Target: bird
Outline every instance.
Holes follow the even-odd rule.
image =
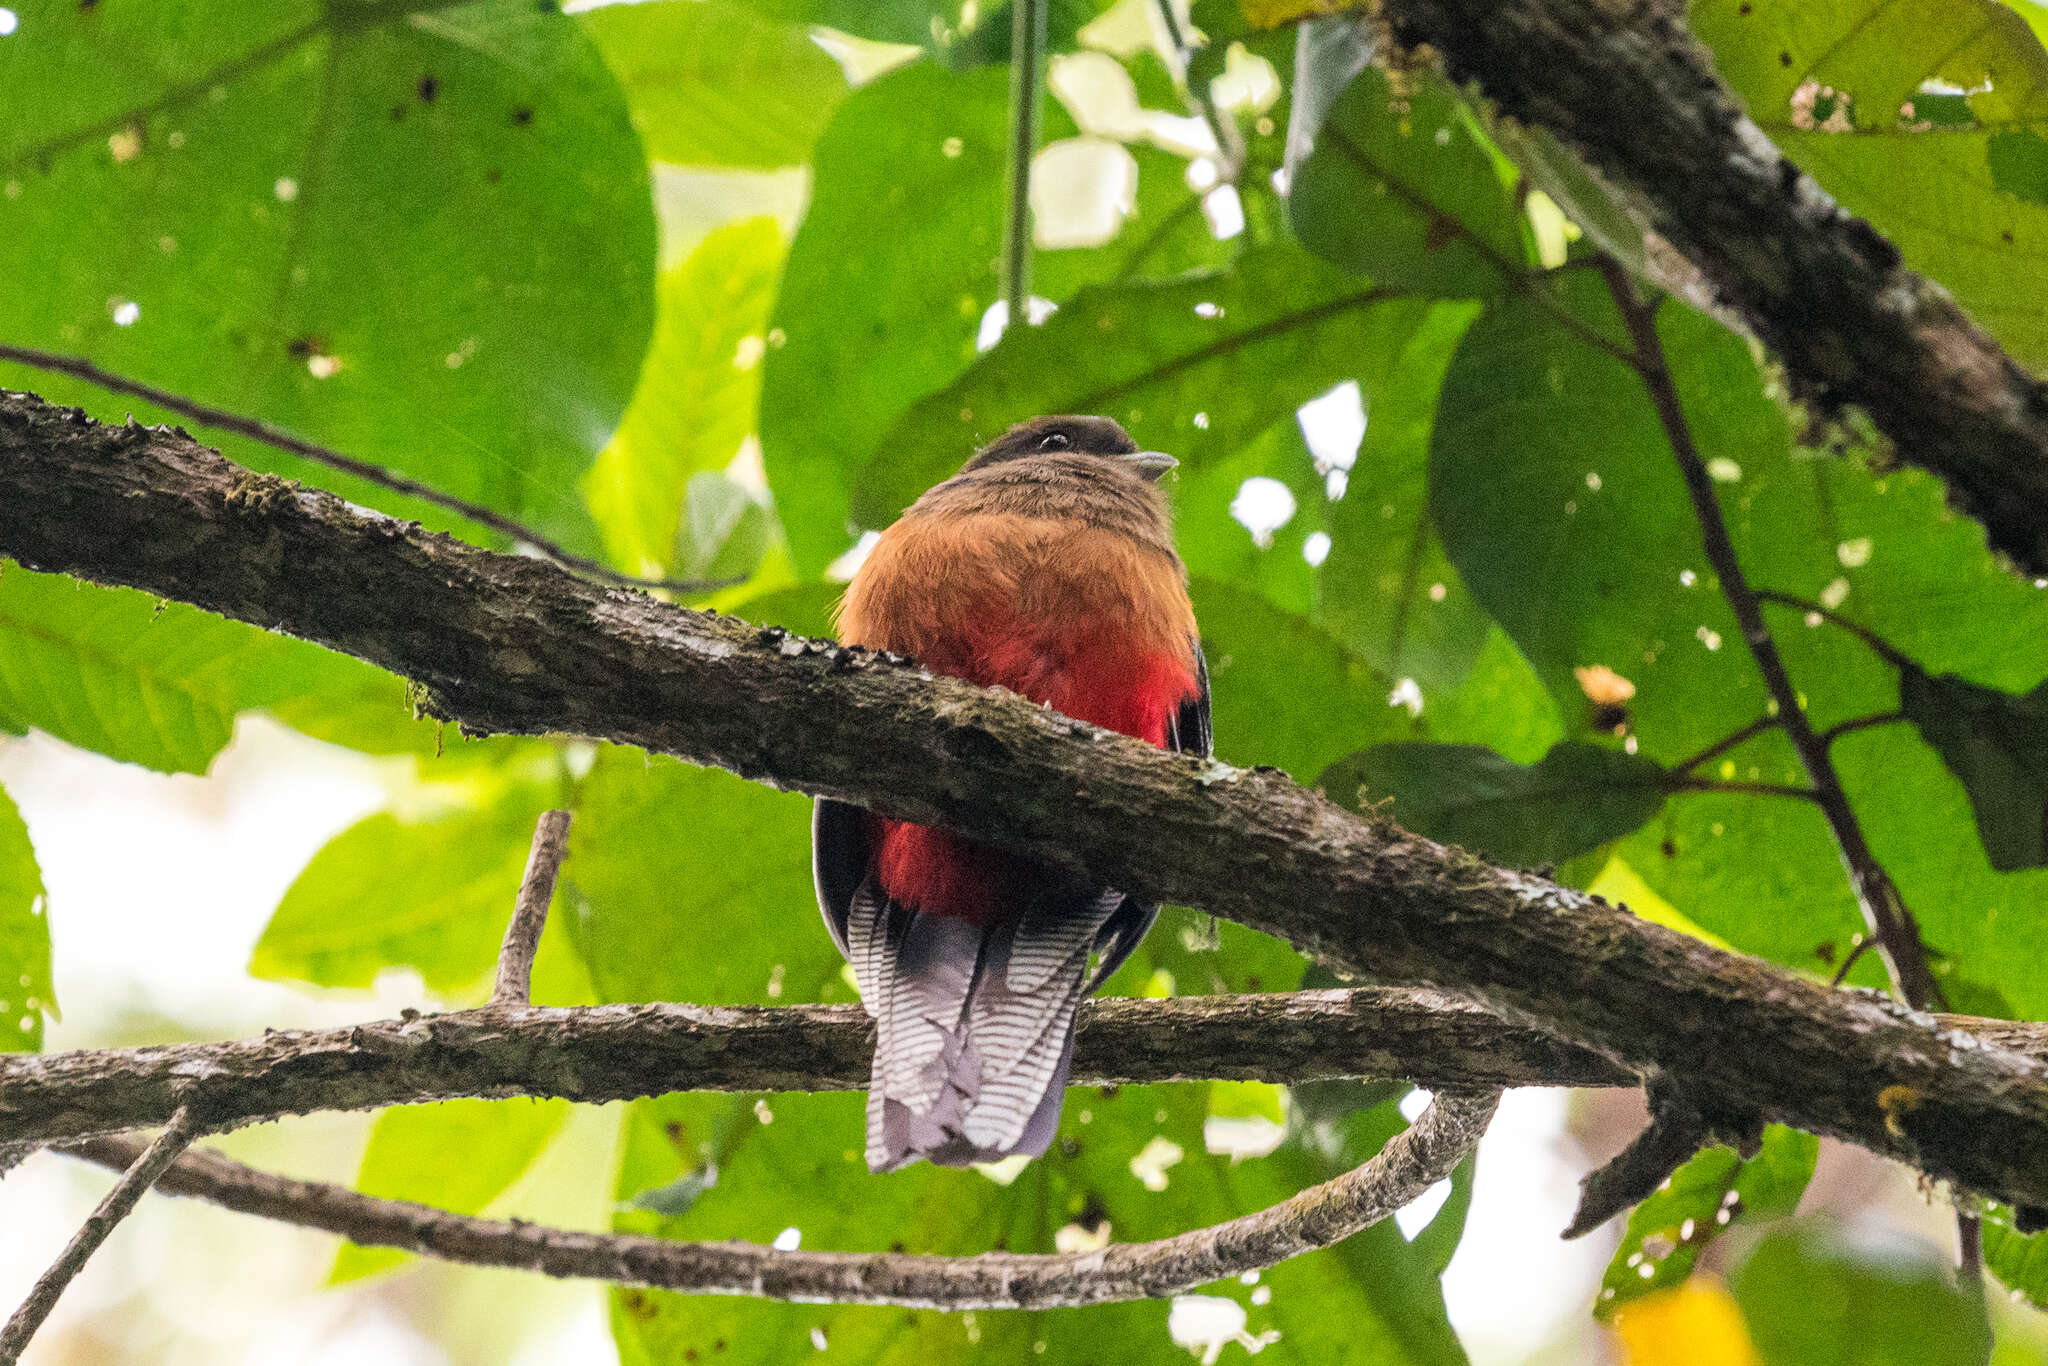
[[[957,475],[929,489],[875,541],[838,604],[840,642],[909,656],[931,671],[1009,690],[1073,717],[1168,749],[1208,757],[1212,747],[1208,674],[1160,479],[1177,461],[1140,446],[1111,418],[1067,415],[1023,421],[974,453]],[[866,1163],[879,1174],[925,1159],[946,1167],[1043,1154],[1055,1133],[1070,1067],[1078,1006],[1124,962],[1157,917],[1157,904],[1099,886],[1064,868],[933,827],[889,819],[833,799],[818,799],[813,818],[813,868],[820,911],[878,1028],[866,1113]]]

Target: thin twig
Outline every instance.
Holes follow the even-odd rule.
[[[14,1366],[63,1293],[110,1234],[196,1137],[190,1109],[181,1108],[153,1141],[134,1158],[123,1175],[32,1288],[28,1296],[0,1331],[0,1366]]]
[[[1396,1212],[1450,1173],[1485,1131],[1499,1092],[1438,1093],[1423,1116],[1362,1166],[1262,1211],[1182,1235],[1091,1252],[1041,1255],[994,1252],[965,1257],[782,1250],[740,1242],[693,1242],[577,1231],[463,1216],[407,1202],[369,1197],[339,1186],[293,1180],[257,1171],[209,1152],[190,1154],[166,1174],[160,1187],[168,1193],[200,1197],[231,1209],[336,1233],[360,1245],[391,1247],[469,1265],[511,1267],[555,1277],[593,1279],[651,1288],[788,1300],[955,1310],[1063,1307],[1161,1297],[1262,1268],[1349,1237]],[[103,1165],[119,1165],[133,1149],[125,1139],[101,1137],[68,1150]]]
[[[1188,68],[1192,48],[1180,23],[1172,0],[1155,0],[1155,7],[1174,53],[1185,98],[1195,113],[1208,127],[1217,146],[1218,178],[1221,183],[1235,185],[1243,169],[1245,152],[1242,136],[1234,122],[1225,119],[1206,91],[1197,89],[1189,78]]]
[[[563,810],[548,810],[538,818],[521,886],[503,939],[490,1004],[496,1006],[531,1004],[531,978],[533,965],[561,863],[565,855],[571,814]]]
[[[1867,924],[1887,962],[1900,996],[1915,1009],[1934,1009],[1944,997],[1929,968],[1914,917],[1866,840],[1823,743],[1806,715],[1761,610],[1762,596],[1749,586],[1725,524],[1713,483],[1686,419],[1655,325],[1655,304],[1639,301],[1624,267],[1607,257],[1602,265],[1613,297],[1633,340],[1634,366],[1655,406],[1684,479],[1700,527],[1705,552],[1778,711],[1777,719],[1798,753],[1830,828]]]
[[[1737,731],[1710,746],[1691,758],[1671,766],[1671,772],[1685,774],[1731,751],[1758,734],[1777,727],[1779,723],[1775,715],[1767,715],[1759,717]]]
[[[1754,589],[1756,598],[1761,602],[1802,611],[1856,636],[1888,663],[1899,668],[1917,668],[1907,654],[1876,633],[1818,602],[1774,590]]]
[[[1005,327],[1028,325],[1029,315],[1032,227],[1030,192],[1032,165],[1038,145],[1047,27],[1047,0],[1014,0],[1012,22],[1010,193],[1006,225],[1004,285],[1006,305]]]
[[[567,569],[593,579],[622,586],[697,594],[743,583],[741,577],[716,580],[642,578],[617,571],[593,559],[575,553],[525,525],[490,508],[379,466],[296,436],[262,420],[227,412],[109,371],[85,359],[0,342],[0,359],[43,371],[69,375],[112,392],[128,395],[207,427],[236,434],[443,509],[528,546]]]

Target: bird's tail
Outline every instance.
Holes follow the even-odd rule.
[[[1125,900],[1118,892],[1052,898],[1017,917],[985,925],[959,917],[913,912],[868,883],[851,900],[846,943],[864,1002],[879,1024],[867,1114],[867,1162],[874,1172],[890,1171],[921,1158],[953,1166],[1045,1152],[1056,1129],[1073,1048],[1077,1006],[1091,987],[1087,959]]]

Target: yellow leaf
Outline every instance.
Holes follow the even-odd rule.
[[[1624,1366],[1758,1366],[1758,1359],[1736,1303],[1718,1280],[1697,1275],[1683,1285],[1643,1298],[1616,1312],[1613,1324],[1622,1341]]]

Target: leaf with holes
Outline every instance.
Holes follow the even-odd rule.
[[[2048,866],[2048,682],[2021,697],[1950,675],[1931,676],[1914,667],[1903,671],[1900,693],[1902,710],[1965,788],[1992,867],[2002,872]]]
[[[1482,746],[1398,742],[1376,746],[1342,759],[1317,781],[1336,801],[1355,810],[1380,809],[1402,827],[1430,838],[1458,845],[1491,860],[1526,867],[1560,864],[1640,828],[1663,808],[1670,778],[1660,764],[1609,746],[1569,740],[1554,747],[1535,765],[1519,765]]]
[[[307,0],[252,7],[214,1],[188,6],[36,5],[0,49],[0,82],[14,111],[0,130],[0,335],[12,342],[85,355],[116,372],[265,420],[485,504],[585,547],[595,539],[574,484],[623,411],[650,332],[656,240],[648,171],[619,89],[576,21],[530,1],[329,5]],[[244,447],[252,460],[380,507],[390,496],[287,456]]]
[[[1796,1130],[1772,1124],[1766,1127],[1757,1157],[1744,1161],[1730,1148],[1715,1146],[1702,1149],[1629,1214],[1628,1225],[1605,1273],[1595,1312],[1607,1319],[1632,1302],[1685,1282],[1705,1249],[1736,1225],[1791,1215],[1813,1174],[1818,1155],[1818,1139]]]
[[[0,1051],[41,1051],[45,1016],[56,1014],[45,890],[28,832],[18,810],[4,789],[0,789]]]
[[[1866,218],[1898,247],[1909,265],[1939,281],[2023,362],[2038,368],[2048,361],[2048,145],[2038,134],[2048,114],[2048,54],[2021,15],[1995,0],[1849,0],[1817,7],[1801,0],[1703,0],[1688,11],[1689,25],[1713,50],[1717,67],[1767,134],[1853,214]]]

